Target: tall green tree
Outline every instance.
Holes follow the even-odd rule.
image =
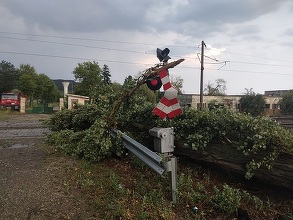
[[[2,61],[0,64],[0,93],[5,92],[9,92],[13,90],[13,89],[17,89],[17,83],[19,76],[19,74],[14,65],[9,62],[2,60]]]
[[[111,84],[111,80],[110,78],[111,76],[109,67],[106,65],[104,65],[102,71],[102,81],[103,83],[109,85],[107,84]]]
[[[285,93],[282,97],[282,98],[279,102],[280,108],[283,114],[288,114],[292,115],[293,113],[293,90],[289,90],[289,91]]]
[[[18,70],[20,75],[25,74],[33,75],[37,75],[37,72],[35,68],[29,64],[21,64]]]
[[[37,87],[35,96],[36,98],[41,100],[41,102],[45,104],[46,103],[54,101],[56,101],[59,96],[59,92],[57,87],[53,80],[48,77],[47,75],[43,74],[39,74],[37,78]]]
[[[239,99],[240,111],[242,112],[251,114],[253,116],[257,116],[261,114],[264,111],[266,103],[265,98],[260,94],[256,94],[251,90],[253,89],[248,90],[246,89],[247,91],[245,95],[241,97],[240,101]]]
[[[89,61],[88,62],[80,63],[75,68],[73,72],[75,79],[78,83],[76,90],[76,94],[87,96],[88,96],[93,99],[92,94],[102,85],[102,81],[103,77],[101,72],[102,72],[97,62],[93,61],[93,62]]]
[[[37,82],[38,76],[38,75],[34,67],[29,65],[30,64],[21,64],[18,70],[18,71],[20,75],[18,82],[18,87],[22,94],[26,95],[29,99],[30,100],[30,104],[32,103],[34,96],[34,94],[37,94],[36,88],[37,90],[37,86],[38,80]]]

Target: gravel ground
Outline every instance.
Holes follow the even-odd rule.
[[[0,220],[18,219],[22,220],[39,219],[96,219],[93,208],[87,202],[80,189],[73,184],[69,184],[71,172],[76,165],[74,160],[67,157],[62,156],[55,152],[53,148],[45,144],[45,133],[50,131],[39,121],[50,117],[46,115],[11,114],[7,119],[0,121]]]

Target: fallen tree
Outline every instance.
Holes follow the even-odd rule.
[[[155,74],[163,68],[172,68],[184,60],[180,59],[165,66],[160,66],[148,69],[139,77],[135,86],[126,91],[115,99],[112,94],[106,94],[91,108],[87,107],[83,110],[79,108],[74,111],[63,111],[52,120],[52,130],[57,132],[52,134],[50,139],[53,144],[59,145],[61,149],[70,154],[96,161],[115,153],[120,155],[121,149],[113,144],[105,134],[107,129],[114,126],[120,130],[132,135],[134,139],[151,147],[152,137],[146,138],[149,129],[153,127],[174,127],[176,144],[176,154],[187,155],[195,160],[212,164],[243,174],[248,179],[255,176],[266,182],[292,189],[292,179],[293,130],[285,129],[269,118],[263,117],[254,118],[248,115],[233,112],[227,109],[215,109],[211,111],[197,111],[193,109],[184,109],[183,114],[171,119],[163,120],[151,114],[155,104],[145,102],[144,97],[136,97],[135,93],[150,74]],[[113,104],[109,97],[116,100]],[[129,125],[141,125],[135,128]]]
[[[178,156],[185,156],[197,162],[206,164],[211,167],[223,169],[235,173],[240,174],[244,176],[247,169],[246,165],[250,163],[252,159],[257,159],[254,157],[244,156],[241,152],[237,151],[236,148],[230,145],[216,145],[216,144],[208,146],[203,150],[196,151],[189,148],[182,147],[177,144],[175,150],[175,154]],[[272,169],[260,168],[255,170],[254,175],[252,179],[256,179],[261,181],[261,182],[276,186],[285,188],[293,191],[293,154],[289,153],[280,153],[277,158],[272,165]]]
[[[151,114],[151,109],[140,109],[128,117],[132,120],[124,123],[128,127],[121,127],[122,130],[127,130],[132,134],[135,139],[140,141],[147,146],[151,146],[150,140],[152,137],[146,138],[146,134],[151,127],[174,127],[175,133],[175,154],[181,156],[186,156],[198,162],[207,164],[240,174],[248,179],[252,179],[257,178],[263,182],[277,186],[284,187],[293,191],[293,131],[282,127],[277,123],[267,117],[253,117],[239,113],[235,113],[226,109],[219,109],[211,111],[198,111],[191,109],[185,109],[184,114],[171,120],[156,120]]]

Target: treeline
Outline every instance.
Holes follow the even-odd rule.
[[[18,93],[27,97],[32,103],[32,100],[36,99],[46,103],[56,101],[59,96],[59,92],[53,80],[49,78],[46,74],[42,73],[37,73],[34,67],[28,64],[21,64],[19,68],[17,68],[11,63],[3,60],[0,64],[0,93],[7,92],[11,92]]]
[[[0,64],[0,93],[7,92],[19,93],[20,94],[27,97],[31,102],[36,99],[46,103],[58,101],[56,100],[63,95],[62,90],[60,91],[57,86],[56,83],[45,74],[43,73],[37,73],[36,69],[32,66],[28,64],[21,64],[18,69],[11,63],[3,60]],[[79,63],[73,72],[75,79],[76,85],[73,92],[76,94],[93,97],[96,93],[97,89],[101,88],[101,85],[111,85],[110,71],[107,65],[104,65],[101,69],[97,62],[90,62]]]

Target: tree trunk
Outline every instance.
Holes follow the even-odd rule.
[[[231,145],[225,145],[215,144],[207,147],[203,150],[196,151],[191,149],[176,145],[175,151],[174,153],[179,156],[186,156],[192,159],[197,162],[203,162],[210,165],[215,166],[244,176],[246,172],[246,165],[253,159],[257,160],[258,159],[251,156],[246,156],[236,149]],[[253,178],[255,178],[265,183],[285,188],[293,191],[293,154],[285,153],[281,153],[275,161],[271,169],[261,168],[255,170]]]

